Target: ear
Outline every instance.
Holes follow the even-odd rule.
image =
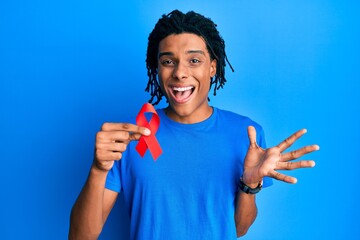
[[[216,59],[214,59],[211,61],[210,72],[210,76],[213,77],[214,77],[216,73],[216,69],[217,63]]]

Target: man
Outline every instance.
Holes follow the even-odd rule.
[[[161,120],[156,136],[163,150],[162,154],[155,162],[148,152],[142,157],[136,152],[135,147],[141,136],[151,134],[149,129],[130,123],[105,123],[96,135],[95,158],[86,183],[72,210],[69,239],[97,239],[120,191],[124,194],[126,206],[130,214],[131,228],[130,233],[132,239],[234,239],[245,234],[255,219],[257,214],[255,195],[263,186],[271,185],[271,177],[289,183],[296,183],[295,178],[276,172],[283,169],[289,170],[315,166],[313,161],[290,161],[320,148],[316,145],[308,146],[285,154],[281,153],[306,132],[303,128],[275,147],[264,149],[265,145],[262,127],[246,117],[210,106],[208,100],[209,90],[213,87],[214,94],[225,82],[224,71],[226,58],[224,42],[212,21],[194,12],[183,13],[176,10],[167,15],[163,15],[149,36],[149,40],[146,60],[149,78],[147,89],[152,96],[150,102],[158,103],[164,95],[169,103],[168,108],[156,110]]]

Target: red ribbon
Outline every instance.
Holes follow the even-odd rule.
[[[141,156],[143,157],[148,148],[154,160],[155,161],[162,154],[162,150],[155,136],[155,134],[157,131],[160,123],[160,119],[156,111],[152,105],[148,103],[145,103],[142,107],[136,118],[136,124],[143,127],[150,129],[151,133],[149,136],[142,135],[139,140],[138,144],[136,145],[136,149]],[[149,123],[145,116],[146,111],[147,112],[153,113]]]

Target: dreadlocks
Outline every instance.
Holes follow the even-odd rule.
[[[159,103],[164,95],[157,80],[158,68],[158,50],[160,41],[172,34],[189,33],[193,33],[203,38],[206,44],[207,49],[210,55],[211,60],[216,59],[217,63],[217,68],[215,77],[211,79],[210,89],[214,83],[214,96],[216,95],[216,91],[223,87],[226,81],[225,76],[225,70],[226,62],[228,63],[232,71],[234,71],[226,56],[225,49],[225,43],[217,30],[217,26],[212,20],[192,11],[185,14],[177,10],[175,10],[170,13],[161,17],[148,37],[148,44],[146,62],[147,72],[149,79],[145,92],[150,92],[151,98],[149,102],[155,105]]]

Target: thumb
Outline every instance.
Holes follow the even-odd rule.
[[[257,146],[256,139],[256,131],[254,127],[252,126],[248,126],[248,134],[250,145],[250,147],[255,147]]]

